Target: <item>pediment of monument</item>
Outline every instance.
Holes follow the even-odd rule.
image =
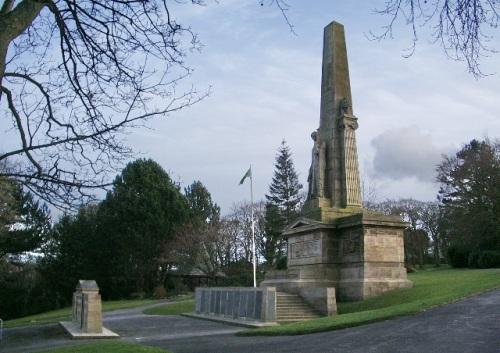
[[[298,219],[287,227],[286,227],[285,231],[290,230],[296,229],[304,226],[308,226],[313,225],[320,224],[321,222],[311,219],[303,217]]]

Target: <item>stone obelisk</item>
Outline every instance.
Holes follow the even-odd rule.
[[[325,305],[332,300],[330,293],[334,292],[339,300],[359,300],[374,296],[393,289],[412,287],[407,278],[404,263],[404,230],[408,225],[396,216],[388,216],[363,209],[362,205],[355,134],[358,124],[353,112],[344,27],[337,22],[333,22],[324,28],[324,39],[322,73],[320,126],[311,136],[314,142],[311,167],[309,173],[309,189],[307,201],[303,208],[301,217],[287,227],[283,233],[288,242],[286,271],[269,271],[261,285],[275,287],[280,291],[296,293],[312,304],[321,302]]]
[[[319,129],[312,134],[314,142],[312,162],[309,175],[309,187],[308,200],[305,211],[307,215],[322,221],[326,221],[346,212],[354,212],[361,209],[362,204],[355,132],[358,126],[357,119],[353,114],[352,102],[344,27],[336,22],[331,22],[324,30],[323,58],[322,71],[320,124]]]

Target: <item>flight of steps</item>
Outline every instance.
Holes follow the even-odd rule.
[[[281,323],[302,321],[314,319],[321,317],[319,313],[309,306],[299,295],[282,292],[276,292],[276,307],[277,321]]]

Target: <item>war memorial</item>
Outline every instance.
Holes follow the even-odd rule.
[[[60,322],[61,325],[73,339],[108,338],[118,338],[119,335],[102,326],[102,312],[101,297],[99,293],[99,288],[95,280],[79,280],[75,292],[73,293],[72,308],[72,321],[66,321]]]
[[[408,225],[398,217],[388,216],[363,209],[362,202],[355,131],[358,127],[358,120],[353,111],[345,35],[343,25],[333,21],[324,28],[320,119],[319,128],[311,134],[313,145],[308,181],[309,185],[307,200],[299,218],[285,229],[284,234],[288,242],[287,271],[269,271],[258,289],[218,288],[198,288],[196,295],[196,314],[203,315],[271,322],[280,320],[280,306],[282,317],[291,319],[312,318],[303,307],[299,311],[302,315],[286,316],[286,308],[293,309],[301,299],[317,313],[323,315],[334,315],[336,311],[336,300],[345,301],[363,300],[393,289],[411,287],[412,283],[408,280],[404,263],[404,242],[403,231]]]

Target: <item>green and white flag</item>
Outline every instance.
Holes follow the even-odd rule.
[[[243,184],[245,180],[247,177],[251,177],[252,175],[251,171],[251,167],[250,167],[242,178],[240,182],[239,181],[239,185]]]

